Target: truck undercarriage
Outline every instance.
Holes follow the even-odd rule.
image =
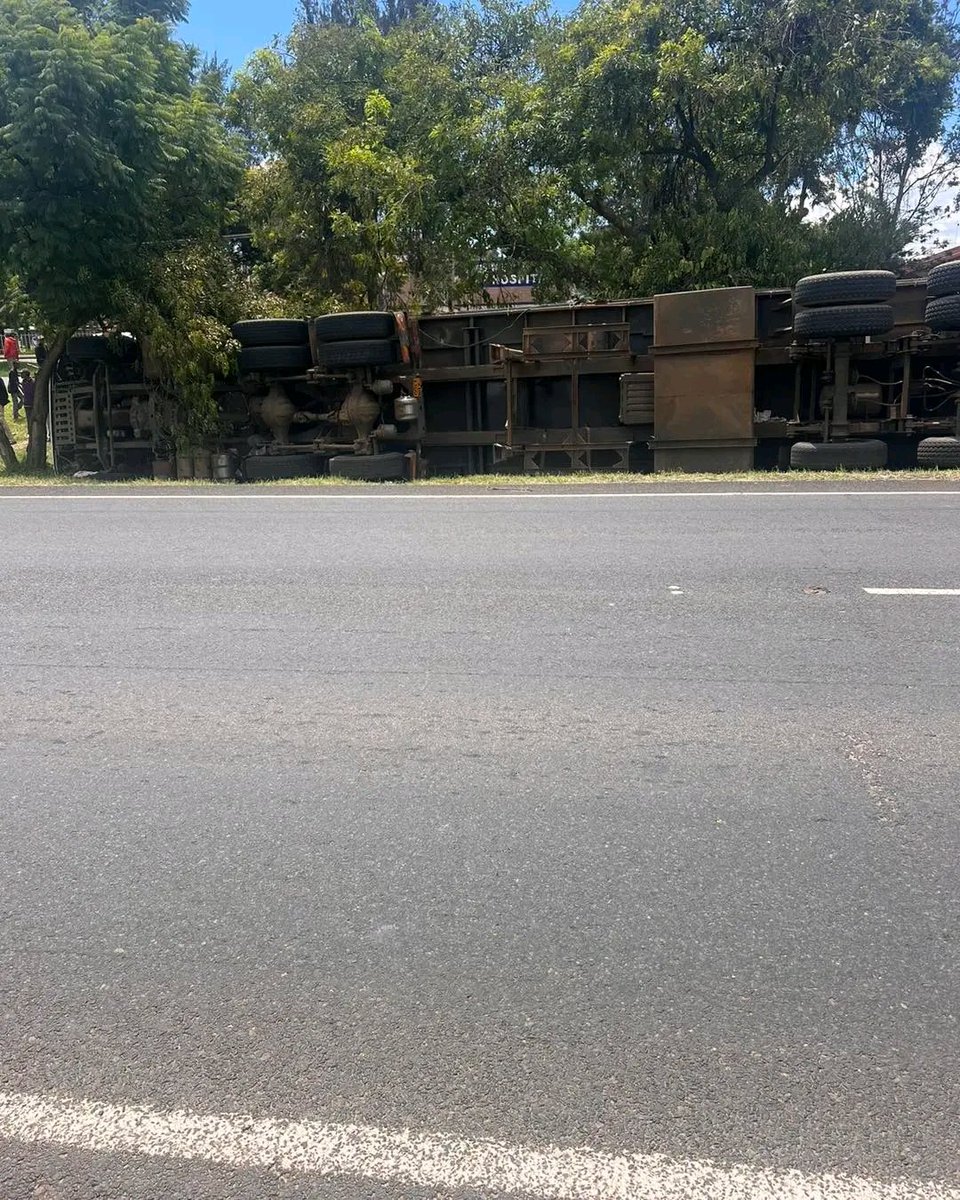
[[[960,301],[941,318],[923,280],[882,283],[891,292],[885,302],[816,304],[819,295],[877,293],[879,271],[818,277],[802,291],[737,288],[659,295],[654,299],[440,313],[414,320],[388,313],[335,314],[310,321],[245,322],[235,330],[241,345],[238,375],[217,385],[220,431],[214,445],[198,448],[191,470],[207,474],[206,455],[212,450],[216,477],[262,479],[329,474],[371,479],[495,472],[811,469],[959,465],[960,333]],[[51,399],[55,465],[64,472],[110,470],[127,476],[172,472],[177,400],[150,377],[134,347],[83,337],[60,364]]]

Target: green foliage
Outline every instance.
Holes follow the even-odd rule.
[[[235,184],[234,154],[220,131],[213,109],[191,82],[188,56],[162,26],[150,21],[88,30],[71,11],[47,0],[0,0],[0,151],[5,167],[0,179],[0,234],[19,266],[22,281],[48,324],[70,328],[109,312],[117,285],[135,282],[151,256],[214,225]]]
[[[801,262],[823,262],[836,233],[807,220],[812,205],[825,205],[842,189],[837,175],[842,158],[848,170],[847,206],[859,195],[861,220],[871,213],[863,185],[869,171],[865,161],[856,174],[850,148],[855,140],[869,159],[861,131],[880,122],[892,131],[905,172],[917,169],[928,146],[940,136],[950,104],[955,48],[947,19],[925,0],[801,0],[788,6],[768,0],[699,0],[669,4],[648,0],[587,0],[575,14],[544,66],[543,88],[550,101],[539,153],[562,171],[585,208],[583,234],[606,270],[586,282],[623,288],[633,277],[655,286],[706,286],[740,282],[779,283],[790,280]],[[900,224],[886,256],[903,249],[917,231],[917,222]]]
[[[124,314],[124,326],[135,331],[140,338],[146,373],[172,401],[171,407],[177,416],[171,434],[185,450],[209,445],[217,436],[219,416],[214,394],[215,383],[232,372],[237,345],[230,332],[231,324],[249,315],[257,306],[248,283],[244,280],[223,244],[209,240],[173,249],[153,261],[136,288],[118,296],[118,307]]]
[[[238,78],[231,100],[233,119],[246,133],[253,163],[241,199],[241,212],[251,234],[257,277],[263,287],[293,295],[306,309],[392,305],[404,300],[425,306],[455,302],[476,293],[492,261],[518,266],[517,248],[545,249],[549,238],[531,227],[534,211],[548,212],[555,199],[527,161],[526,103],[534,42],[551,23],[541,7],[495,0],[483,7],[427,11],[382,33],[372,21],[297,25],[284,50],[261,51]]]
[[[952,120],[957,43],[950,11],[931,0],[643,0],[585,0],[567,19],[555,18],[540,6],[494,0],[446,9],[423,9],[395,22],[357,3],[309,7],[283,49],[260,53],[238,79],[231,101],[235,120],[247,133],[253,163],[242,206],[260,281],[317,305],[387,304],[409,294],[426,306],[475,297],[489,267],[538,275],[542,296],[596,295],[742,283],[781,284],[823,266],[895,263],[932,228],[960,155]]]
[[[123,25],[133,23],[143,18],[147,18],[162,23],[174,24],[183,21],[186,17],[189,6],[188,0],[85,0],[67,0],[88,25],[96,27],[111,23]]]
[[[35,324],[36,318],[35,307],[20,278],[12,264],[0,264],[0,325],[21,329],[27,328]]]
[[[217,236],[225,205],[235,192],[240,164],[237,150],[223,130],[208,82],[194,79],[194,54],[172,39],[168,25],[155,19],[135,19],[143,9],[135,5],[79,10],[58,0],[0,0],[0,225],[0,235],[54,348],[78,326],[99,320],[118,325],[125,315],[126,300],[178,249]],[[42,407],[38,403],[30,456],[43,462]],[[157,8],[156,15],[169,19],[175,11]]]
[[[435,0],[300,0],[299,7],[300,16],[303,23],[317,25],[340,25],[355,26],[363,24],[375,24],[381,32],[385,32],[427,11],[435,9]]]

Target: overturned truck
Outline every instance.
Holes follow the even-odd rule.
[[[899,281],[885,270],[826,274],[801,280],[792,291],[740,287],[658,295],[651,299],[438,313],[414,319],[398,312],[338,313],[307,320],[246,321],[233,328],[241,347],[236,376],[217,385],[220,430],[215,443],[180,457],[180,473],[258,480],[326,474],[373,480],[495,472],[829,469],[960,467],[960,263],[937,267],[926,280]],[[61,472],[110,470],[130,477],[173,472],[176,398],[163,393],[134,343],[75,338],[59,366],[51,398],[55,464]]]

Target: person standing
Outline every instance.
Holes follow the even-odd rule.
[[[17,375],[16,368],[19,357],[19,343],[13,330],[6,330],[3,349],[5,359],[9,370],[8,383],[9,392],[14,394],[14,406],[17,410],[19,402],[19,379]]]
[[[42,366],[47,356],[47,349],[44,339],[41,334],[36,343],[35,350],[35,357],[38,368]]]
[[[8,391],[13,403],[13,420],[17,421],[21,405],[21,382],[16,362],[10,368],[8,379]]]
[[[22,392],[21,407],[24,411],[28,427],[31,419],[35,393],[35,382],[28,368],[24,368],[21,385]]]

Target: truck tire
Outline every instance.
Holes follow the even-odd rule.
[[[235,323],[231,328],[232,335],[245,347],[304,345],[308,343],[308,329],[306,321],[289,319],[265,319],[263,320],[246,320]]]
[[[314,318],[314,327],[316,339],[324,342],[358,339],[373,339],[392,338],[396,336],[396,322],[392,312],[360,312],[336,313]]]
[[[65,356],[76,362],[91,361],[112,361],[116,358],[106,337],[94,335],[80,335],[71,338],[66,342]]]
[[[886,465],[888,451],[886,443],[877,439],[868,439],[860,441],[825,443],[796,442],[790,449],[790,468],[816,471],[881,469]]]
[[[797,312],[794,319],[794,332],[796,337],[808,339],[829,339],[879,335],[889,332],[894,327],[894,312],[889,304],[872,304],[835,306],[809,309]]]
[[[249,455],[242,464],[243,477],[247,482],[268,481],[324,475],[324,457],[311,451],[300,454],[268,455]]]
[[[927,301],[925,316],[925,322],[934,332],[951,332],[960,330],[960,295],[947,295]]]
[[[76,335],[67,341],[65,352],[66,357],[76,362],[106,362],[113,363],[120,362],[131,363],[136,360],[139,348],[136,340],[131,337],[122,337],[118,339],[109,339],[102,335]]]
[[[399,345],[395,339],[360,339],[345,341],[335,341],[319,343],[317,348],[320,364],[327,367],[350,366],[379,366],[397,364],[400,358]]]
[[[796,284],[793,294],[794,304],[803,307],[812,307],[867,302],[883,302],[892,299],[896,289],[896,276],[891,272],[883,270],[860,271],[827,273],[803,278]]]
[[[954,437],[931,437],[920,440],[917,450],[917,462],[919,468],[960,468],[960,438]]]
[[[927,293],[930,298],[948,296],[960,294],[960,262],[951,262],[935,267],[931,270],[927,280]]]
[[[241,372],[273,371],[288,372],[302,371],[313,365],[309,345],[282,345],[280,346],[252,346],[241,349],[239,357],[239,368]]]
[[[331,458],[329,462],[329,472],[332,477],[379,482],[403,480],[406,474],[406,464],[405,455],[399,452],[390,452],[370,455],[342,455]]]

